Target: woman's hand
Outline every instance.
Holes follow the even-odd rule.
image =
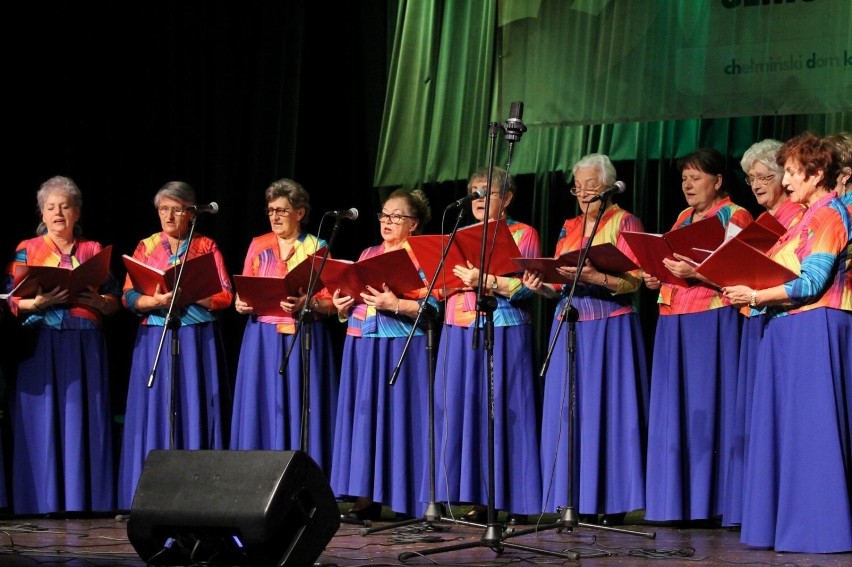
[[[473,289],[477,286],[479,279],[479,269],[475,267],[469,262],[467,262],[467,266],[457,265],[453,266],[453,272],[463,283],[466,289]]]
[[[350,296],[340,296],[340,289],[336,289],[332,297],[332,303],[340,316],[346,318],[348,318],[355,303],[354,299]]]
[[[661,287],[662,283],[659,279],[652,275],[647,273],[648,272],[643,272],[642,276],[645,285],[648,289],[656,291]]]
[[[380,291],[368,285],[367,288],[367,293],[360,294],[366,305],[375,307],[378,309],[397,312],[400,301],[398,297],[389,289],[387,285],[383,284],[383,290]]]
[[[239,294],[236,294],[235,299],[234,306],[236,311],[241,314],[253,314],[254,310],[252,306],[247,303],[240,298]]]
[[[66,303],[70,300],[70,292],[66,289],[64,290],[57,286],[49,291],[44,291],[39,287],[35,297],[30,301],[29,310],[35,312],[42,311],[54,305]]]

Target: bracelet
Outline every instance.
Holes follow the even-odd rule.
[[[496,291],[498,287],[498,282],[497,277],[495,274],[494,279],[490,287],[492,291]]]
[[[395,316],[396,315],[399,315],[400,306],[401,300],[401,298],[398,298],[396,307],[394,311]]]
[[[749,306],[752,308],[756,308],[757,306],[757,290],[752,290],[750,298]]]
[[[603,282],[602,280],[601,286],[606,286],[608,282],[608,277],[606,273],[604,273],[603,276]]]

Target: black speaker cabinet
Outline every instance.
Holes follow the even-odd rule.
[[[220,451],[154,450],[149,453],[137,486],[127,526],[129,540],[140,557],[149,565],[183,565],[198,564],[265,567],[291,565],[313,565],[340,526],[338,505],[324,474],[315,462],[303,451]]]

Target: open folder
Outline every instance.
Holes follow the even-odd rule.
[[[475,268],[480,268],[480,262],[483,227],[482,222],[458,230],[454,239],[447,253],[442,272],[436,283],[437,288],[445,290],[461,289],[466,286],[452,271],[455,265],[466,266],[469,261]],[[521,271],[513,259],[521,255],[519,250],[505,221],[499,220],[496,225],[490,220],[486,227],[486,262],[488,262],[488,274],[504,275]],[[427,280],[431,281],[437,271],[441,256],[449,240],[449,235],[412,235],[407,240],[426,276]]]
[[[181,282],[181,287],[177,305],[182,307],[223,291],[213,253],[206,253],[186,260]],[[136,291],[145,295],[153,295],[158,284],[161,293],[173,291],[180,265],[174,265],[165,270],[155,268],[127,255],[123,255],[122,259],[132,284]]]
[[[419,272],[405,249],[398,249],[355,262],[346,260],[328,258],[320,276],[323,285],[332,293],[336,290],[340,289],[340,296],[350,296],[360,301],[360,293],[367,291],[367,285],[382,292],[384,284],[397,296],[425,287]],[[321,257],[313,256],[318,270]]]
[[[745,285],[754,289],[764,289],[785,283],[799,277],[796,273],[767,256],[763,252],[752,246],[740,238],[741,233],[727,241],[715,250],[695,268],[697,272],[719,287],[735,285]]]
[[[93,256],[73,269],[64,268],[53,266],[37,266],[19,265],[15,267],[12,296],[24,298],[32,298],[37,294],[39,286],[45,292],[58,287],[64,290],[68,290],[72,296],[92,286],[97,288],[106,282],[109,276],[109,271],[112,246],[109,245]]]
[[[297,297],[304,293],[307,293],[312,272],[315,278],[325,247],[315,253],[312,271],[311,255],[299,263],[284,276],[265,276],[233,275],[234,282],[238,296],[253,308],[256,314],[271,316],[282,316],[284,312],[279,304],[288,297]],[[318,290],[319,286],[315,284],[314,291]]]
[[[699,249],[714,250],[724,241],[725,231],[718,217],[712,217],[676,229],[664,234],[657,234],[642,232],[625,231],[621,233],[637,260],[641,268],[647,273],[654,276],[662,282],[677,285],[686,286],[690,285],[687,281],[672,274],[665,266],[663,262],[665,258],[674,259],[675,253],[694,259]]]
[[[513,258],[514,262],[524,269],[540,272],[545,283],[565,283],[569,280],[557,272],[557,267],[576,267],[579,261],[581,250],[577,250],[564,253],[554,258],[527,258],[521,257]],[[590,246],[587,258],[595,267],[599,271],[613,275],[628,272],[639,267],[610,242]]]

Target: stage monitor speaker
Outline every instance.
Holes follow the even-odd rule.
[[[141,559],[154,566],[199,564],[266,567],[292,565],[313,565],[341,524],[338,505],[324,473],[308,455],[301,451],[270,451],[152,450],[146,460],[136,490],[127,526],[128,538]]]

